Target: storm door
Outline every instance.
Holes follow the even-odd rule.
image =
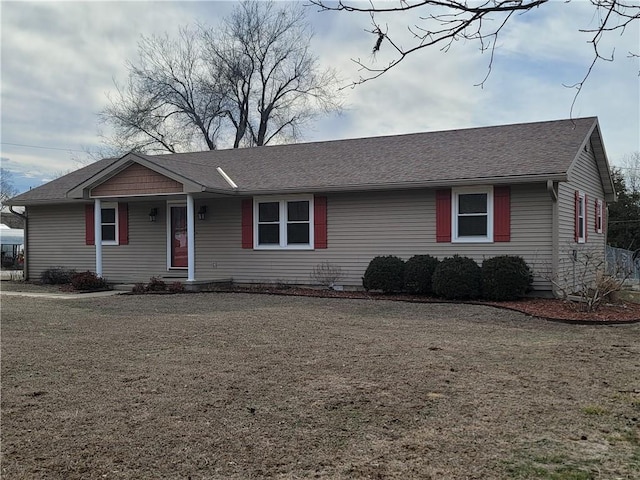
[[[169,231],[170,251],[170,268],[186,268],[188,265],[188,248],[187,225],[187,207],[182,205],[178,206],[170,205],[170,227]]]

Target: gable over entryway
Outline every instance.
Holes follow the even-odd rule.
[[[125,196],[129,195],[173,193],[181,193],[184,189],[183,184],[175,180],[165,176],[140,164],[135,163],[104,182],[91,189],[90,196],[94,197],[105,196]]]

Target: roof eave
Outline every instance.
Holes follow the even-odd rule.
[[[24,206],[24,207],[41,205],[62,204],[71,203],[75,203],[80,199],[68,198],[49,199],[38,199],[18,200],[14,201],[13,199],[2,203],[3,205],[12,206]]]
[[[611,170],[601,133],[597,117],[595,117],[593,123],[569,167],[566,172],[569,176],[577,164],[581,153],[587,145],[591,143],[599,172],[602,180],[602,185],[605,195],[606,202],[617,202],[617,195],[611,174]],[[591,142],[595,134],[595,141]]]
[[[378,184],[321,185],[315,186],[303,186],[287,188],[271,189],[240,190],[234,193],[241,196],[260,195],[273,195],[287,193],[349,192],[412,189],[430,189],[444,187],[483,185],[504,185],[534,183],[544,183],[548,180],[555,181],[567,181],[567,173],[548,173],[542,174],[501,177],[487,177],[425,181],[405,182],[393,182]]]

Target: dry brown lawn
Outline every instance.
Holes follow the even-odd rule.
[[[2,479],[184,479],[333,478],[450,479],[535,478],[563,480],[640,478],[640,325],[582,326],[553,323],[486,306],[400,303],[396,302],[209,293],[185,295],[118,296],[99,299],[53,300],[2,296]]]

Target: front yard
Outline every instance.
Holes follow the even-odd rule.
[[[184,295],[122,296],[65,300],[2,296],[2,478],[23,479],[149,478],[234,479],[259,478],[378,478],[489,479],[493,478],[560,479],[636,478],[640,477],[640,324],[609,326],[581,326],[545,322],[515,312],[474,305],[431,304],[220,293]]]

